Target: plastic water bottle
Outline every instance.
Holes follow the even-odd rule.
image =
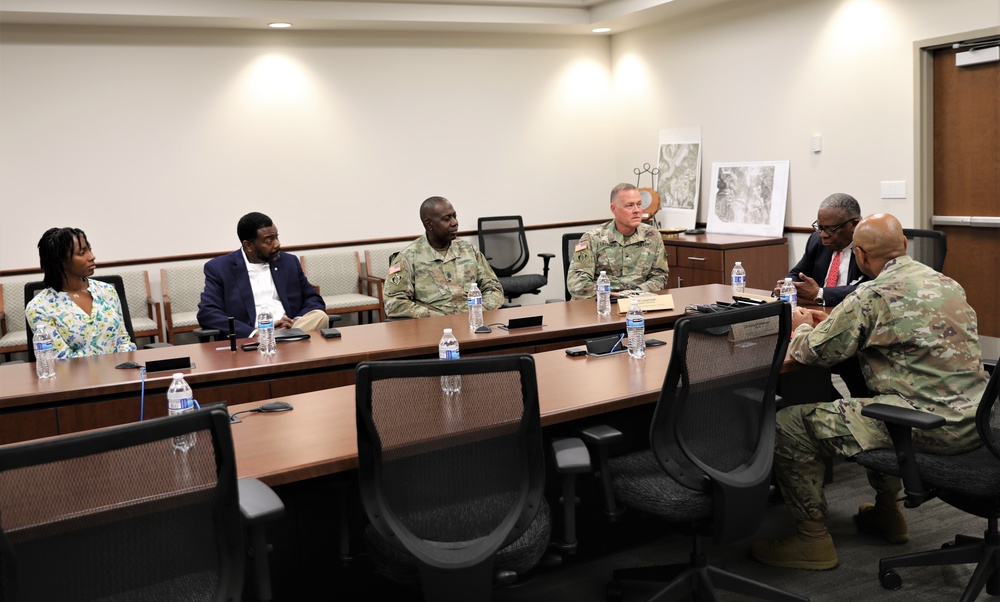
[[[36,372],[38,379],[54,378],[55,374],[55,353],[52,338],[46,325],[40,325],[33,336],[33,342],[36,361]]]
[[[789,303],[794,311],[797,305],[797,290],[793,282],[791,277],[786,277],[784,282],[780,290],[780,300]]]
[[[736,261],[731,273],[731,277],[732,293],[735,295],[743,294],[745,292],[746,282],[746,273],[740,261]]]
[[[637,300],[633,299],[626,317],[628,344],[628,351],[630,356],[637,359],[645,357],[644,324],[644,313]]]
[[[442,360],[448,360],[459,359],[460,355],[458,342],[450,328],[445,328],[441,339],[439,343],[439,358]],[[441,386],[442,391],[447,394],[452,394],[460,392],[461,388],[461,375],[445,375],[440,378]]]
[[[474,331],[483,325],[483,317],[482,294],[475,282],[472,282],[468,294],[468,303],[469,325],[470,330]]]
[[[597,314],[601,316],[606,316],[610,315],[610,279],[602,269],[596,282],[597,310]]]
[[[274,333],[274,329],[273,314],[265,307],[257,317],[258,343],[258,350],[261,355],[271,356],[275,354],[276,348],[276,343]]]
[[[194,401],[191,388],[184,379],[182,373],[175,373],[171,384],[167,392],[168,416],[174,416],[194,411]],[[184,453],[195,445],[197,435],[193,433],[173,437],[173,448]]]

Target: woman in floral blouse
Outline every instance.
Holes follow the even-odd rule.
[[[52,336],[56,358],[68,358],[136,350],[125,327],[121,304],[114,286],[91,278],[96,266],[94,254],[84,232],[75,228],[52,228],[44,233],[38,244],[40,262],[47,288],[37,294],[25,308],[25,315],[33,333],[44,324]]]

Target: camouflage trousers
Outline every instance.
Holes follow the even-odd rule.
[[[843,403],[873,401],[856,399],[822,403],[797,405],[784,408],[777,415],[774,467],[778,483],[786,504],[798,520],[824,520],[828,509],[823,487],[825,470],[824,457],[851,457],[865,449],[891,448],[892,444],[887,431],[874,421],[865,421],[865,444],[864,449],[848,427],[843,407]],[[898,493],[902,488],[900,478],[868,470],[868,480],[876,492]]]

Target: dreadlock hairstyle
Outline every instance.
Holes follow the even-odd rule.
[[[40,266],[44,273],[44,282],[46,286],[58,291],[62,290],[65,274],[63,263],[72,255],[74,248],[74,242],[79,239],[82,246],[89,245],[86,235],[83,231],[77,228],[63,227],[65,228],[51,228],[44,233],[38,243]]]

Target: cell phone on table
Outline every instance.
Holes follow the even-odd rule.
[[[250,343],[246,343],[241,345],[241,349],[244,351],[250,351],[257,350],[259,346],[259,342],[252,342]]]
[[[574,357],[583,356],[587,355],[587,350],[584,348],[570,348],[565,351],[568,356]]]

